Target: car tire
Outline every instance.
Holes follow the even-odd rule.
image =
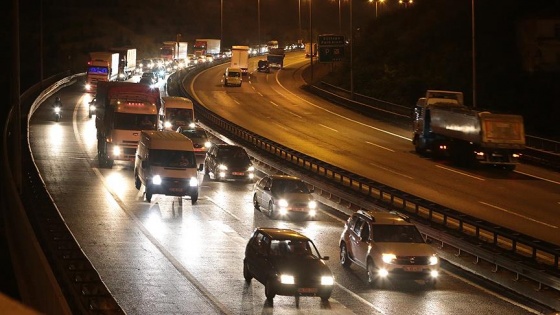
[[[320,296],[322,302],[328,302],[329,299],[331,294],[326,294],[328,295],[324,295]]]
[[[348,251],[345,243],[342,243],[340,246],[340,262],[343,267],[348,268],[352,263],[348,255]]]
[[[268,215],[270,218],[274,218],[275,216],[274,208],[274,204],[271,200],[268,205]]]
[[[151,190],[150,186],[146,186],[145,192],[146,200],[147,202],[151,202],[151,201],[153,194]]]
[[[253,276],[249,270],[246,262],[244,260],[243,267],[243,275],[246,282],[250,282],[252,280]]]
[[[270,279],[269,278],[266,282],[265,287],[265,295],[268,301],[272,302],[274,298],[276,295],[276,293],[274,289],[273,281]]]
[[[253,204],[255,209],[260,211],[260,205],[258,204],[256,192],[253,196]]]
[[[138,190],[140,190],[141,186],[141,181],[136,173],[135,178],[135,188]]]
[[[190,196],[191,198],[191,204],[194,205],[197,203],[199,195],[198,196],[198,192]]]
[[[367,282],[369,286],[375,286],[375,282],[377,271],[377,269],[371,258],[369,258],[367,264],[366,268],[367,272]]]

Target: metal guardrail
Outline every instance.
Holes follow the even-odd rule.
[[[18,130],[11,111],[3,134],[2,190],[3,200],[2,213],[6,222],[7,236],[19,290],[23,303],[44,314],[124,314],[79,246],[58,212],[33,161],[29,148],[28,137],[21,137],[22,147],[21,157],[16,150],[8,150],[15,145],[16,134],[24,134],[33,113],[43,101],[62,87],[71,84],[78,75],[60,79],[61,75],[45,80],[44,85],[37,84],[20,96],[22,119],[22,130]],[[21,162],[22,172],[22,188],[19,192],[16,184],[14,163],[18,158]]]
[[[467,252],[496,266],[513,272],[518,277],[524,277],[538,283],[540,289],[544,286],[560,291],[560,268],[559,264],[560,250],[559,246],[517,232],[439,205],[427,200],[387,186],[316,159],[264,138],[230,122],[212,113],[183,90],[183,95],[192,99],[199,119],[212,128],[253,150],[274,159],[286,162],[312,178],[330,185],[332,189],[348,196],[353,196],[348,202],[348,208],[357,207],[365,202],[372,206],[380,206],[386,209],[404,212],[423,225],[422,230],[431,238],[452,246],[461,251]],[[359,200],[355,205],[351,200]],[[387,112],[388,117],[394,115]],[[188,80],[189,75],[183,79]]]

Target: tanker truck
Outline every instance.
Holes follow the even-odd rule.
[[[525,137],[523,117],[519,115],[505,114],[496,114],[486,111],[477,111],[464,105],[462,92],[433,90],[428,90],[425,96],[419,99],[414,110],[413,125],[413,144],[417,153],[428,154],[436,158],[448,158],[457,164],[463,166],[470,166],[478,164],[497,166],[509,170],[514,170],[525,147]]]

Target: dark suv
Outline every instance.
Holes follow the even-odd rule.
[[[401,279],[424,280],[427,285],[434,286],[439,273],[439,259],[435,251],[425,240],[415,225],[409,221],[407,217],[396,213],[367,211],[359,210],[348,219],[341,235],[339,244],[340,252],[340,263],[345,267],[349,267],[352,263],[367,270],[367,280],[370,285],[381,283],[385,279]]]

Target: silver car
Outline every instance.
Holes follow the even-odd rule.
[[[254,207],[258,210],[265,209],[269,217],[274,218],[289,218],[297,216],[309,218],[314,218],[317,214],[317,204],[312,194],[314,189],[310,189],[307,184],[297,177],[285,175],[270,175],[264,177],[257,182],[254,187],[253,201]]]

